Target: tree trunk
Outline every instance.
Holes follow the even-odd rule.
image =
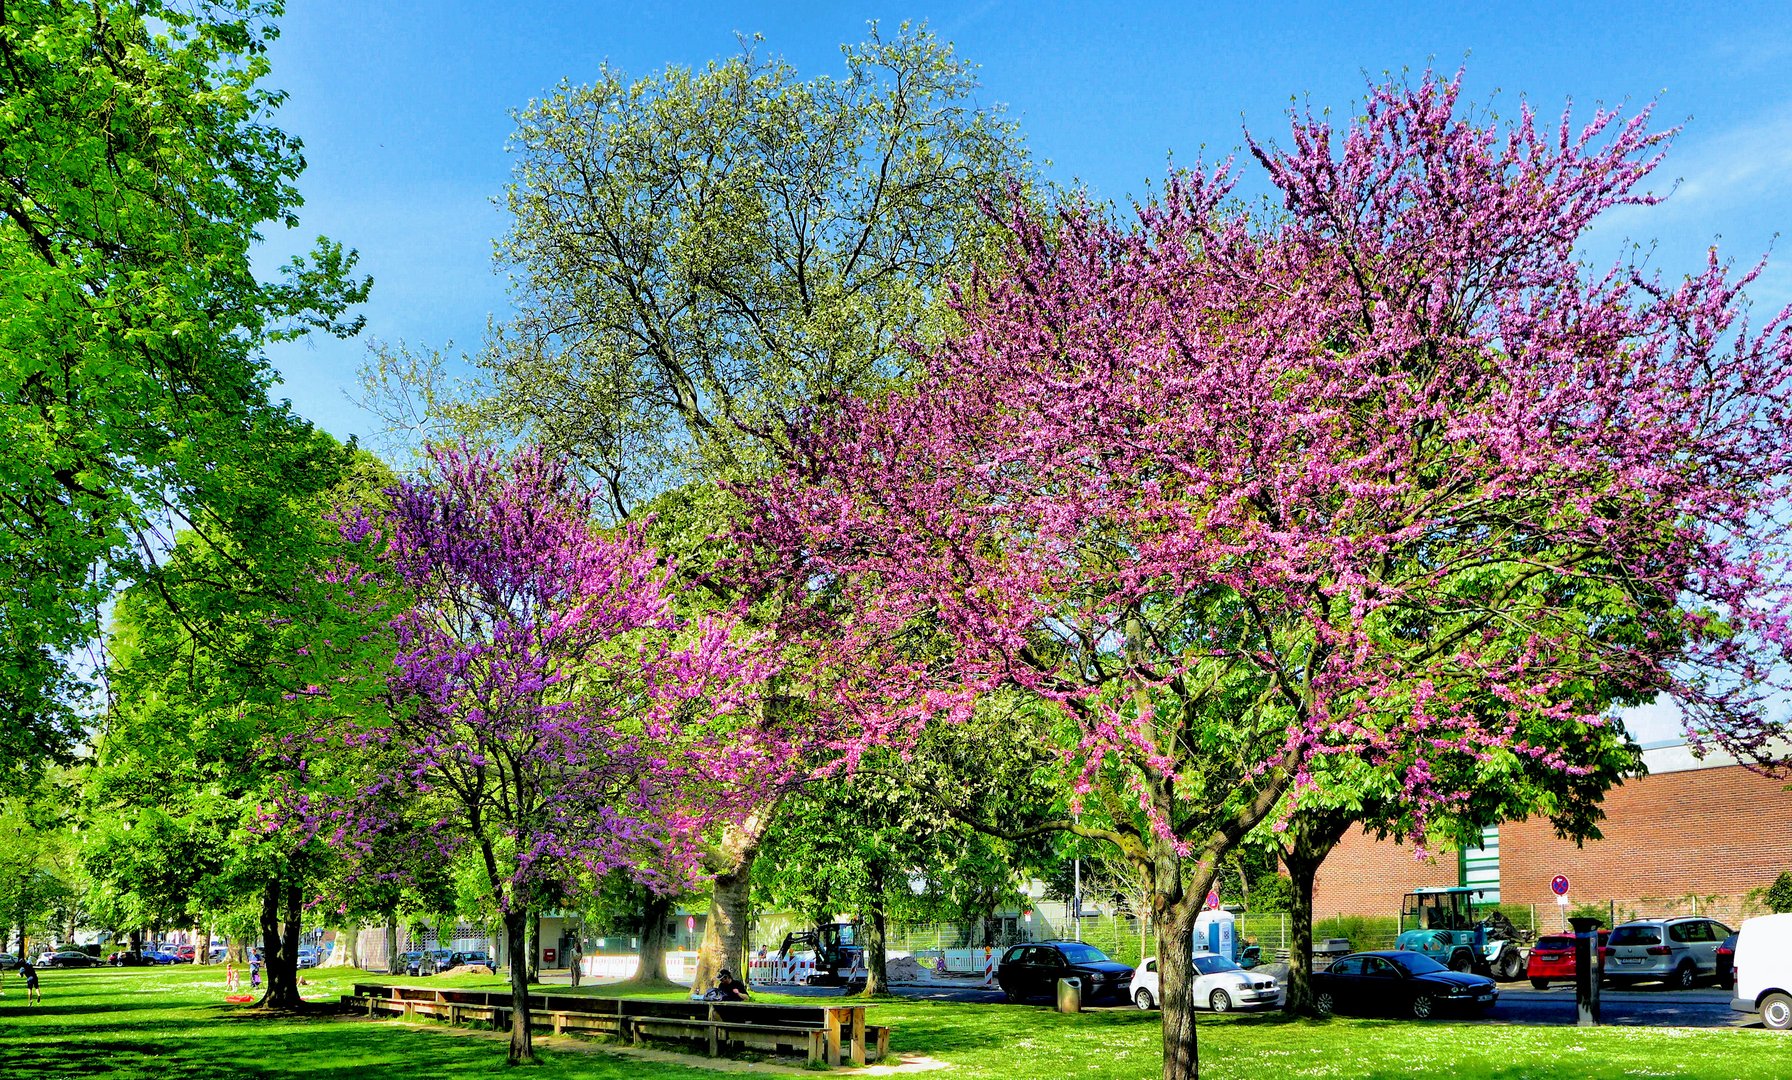
[[[387,962],[386,966],[389,974],[399,974],[398,930],[396,912],[387,914],[385,925],[385,938]]]
[[[282,884],[277,880],[270,882],[264,896],[262,919],[264,940],[264,967],[269,986],[261,1004],[265,1007],[295,1009],[304,1007],[297,987],[297,956],[300,922],[300,887],[295,883]],[[280,903],[283,897],[285,902],[284,922],[280,918]]]
[[[328,967],[359,967],[358,946],[358,937],[361,925],[357,922],[348,922],[338,929],[335,946],[327,963]]]
[[[534,1063],[536,1059],[533,1052],[531,1021],[528,997],[528,931],[531,915],[523,909],[505,912],[504,918],[507,946],[510,952],[509,969],[512,999],[511,1034],[508,1059],[511,1064]]]
[[[695,988],[711,987],[722,968],[737,969],[744,983],[747,973],[742,962],[745,955],[751,915],[751,869],[781,800],[781,796],[775,796],[755,807],[740,824],[724,828],[720,852],[708,862],[715,873],[712,897],[693,982]]]
[[[668,924],[675,906],[675,898],[649,893],[643,905],[643,913],[639,931],[639,964],[635,975],[628,984],[646,989],[655,989],[675,986],[666,973],[665,956],[670,944]]]
[[[1310,1016],[1315,1014],[1312,983],[1313,919],[1313,889],[1320,860],[1309,858],[1305,853],[1283,852],[1283,860],[1292,880],[1292,893],[1289,909],[1290,933],[1289,962],[1289,977],[1284,1007],[1287,1012],[1298,1015]]]
[[[192,963],[198,965],[205,963],[209,952],[209,934],[205,928],[196,925],[194,939],[194,955]]]
[[[1159,928],[1158,949],[1159,993],[1162,1021],[1163,1080],[1196,1080],[1198,1073],[1197,1035],[1192,997],[1194,926],[1200,907],[1185,896],[1172,898],[1161,894],[1155,898],[1156,922]]]
[[[540,917],[538,913],[531,912],[527,916],[527,981],[532,984],[540,982],[539,968],[540,948]]]
[[[861,928],[864,933],[863,950],[864,962],[867,972],[867,980],[863,992],[864,997],[882,996],[888,992],[888,986],[886,965],[887,958],[886,913],[880,901],[870,907],[869,919],[861,922]]]
[[[1286,832],[1279,855],[1291,878],[1289,979],[1284,1008],[1291,1014],[1315,1016],[1312,983],[1313,921],[1313,895],[1317,871],[1355,819],[1348,811],[1340,811],[1310,812],[1303,818],[1299,816]]]
[[[130,951],[134,953],[141,954],[142,948],[142,931],[135,929],[129,932],[129,943]]]
[[[692,983],[694,989],[702,990],[713,986],[720,971],[724,969],[735,970],[743,979],[747,972],[740,969],[750,921],[751,859],[739,874],[719,875],[714,881],[710,911],[700,948],[697,970]]]

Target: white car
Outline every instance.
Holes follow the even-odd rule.
[[[1740,1012],[1759,1014],[1763,1027],[1779,1030],[1792,1029],[1792,914],[1775,914],[1747,919],[1742,924],[1735,947],[1733,1009]]]
[[[1282,989],[1270,975],[1247,971],[1231,960],[1214,953],[1197,953],[1193,959],[1195,979],[1192,991],[1192,1002],[1195,1008],[1205,1008],[1217,1012],[1226,1012],[1234,1009],[1273,1006],[1281,1001]],[[1136,970],[1129,988],[1134,1003],[1141,1009],[1149,1010],[1158,1006],[1160,996],[1157,958],[1147,958]]]

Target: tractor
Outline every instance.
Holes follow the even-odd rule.
[[[1419,888],[1404,897],[1397,949],[1423,953],[1457,971],[1472,971],[1506,981],[1518,979],[1525,973],[1525,960],[1519,945],[1519,933],[1507,917],[1497,910],[1477,921],[1476,900],[1485,890],[1471,887]],[[1409,919],[1413,928],[1405,929]]]
[[[857,925],[851,921],[820,924],[812,931],[801,931],[787,934],[778,952],[779,960],[787,960],[794,949],[809,948],[816,954],[815,973],[808,980],[810,985],[855,987],[862,988],[866,981],[863,947],[856,942]]]

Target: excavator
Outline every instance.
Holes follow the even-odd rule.
[[[862,945],[857,943],[857,923],[835,922],[820,925],[812,930],[787,933],[780,947],[778,957],[781,962],[789,961],[794,951],[806,947],[814,952],[816,959],[814,972],[808,980],[810,985],[846,987],[850,990],[864,987],[867,978]]]

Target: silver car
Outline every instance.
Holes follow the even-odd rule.
[[[1674,988],[1692,988],[1701,977],[1716,977],[1718,945],[1732,932],[1726,925],[1700,917],[1676,917],[1630,921],[1614,928],[1607,943],[1605,974],[1615,985],[1648,980],[1661,980]]]

